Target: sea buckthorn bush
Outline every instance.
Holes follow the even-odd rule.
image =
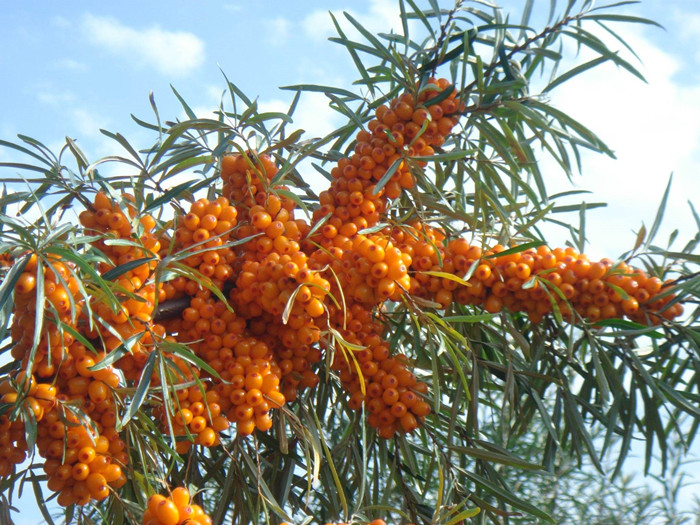
[[[557,248],[536,227],[550,219],[545,175],[537,168],[542,149],[567,169],[580,148],[610,152],[590,130],[528,90],[535,79],[556,73],[561,59],[551,50],[572,37],[628,69],[633,67],[583,28],[601,19],[588,4],[565,10],[553,25],[521,32],[486,7],[446,6],[441,13],[401,2],[404,21],[420,17],[432,36],[371,36],[348,15],[367,43],[341,39],[360,67],[362,90],[322,88],[349,122],[326,137],[303,141],[228,84],[236,109],[219,108],[230,119],[195,119],[144,127],[159,131],[157,142],[139,152],[140,180],[96,176],[103,161],[60,168],[80,183],[80,192],[49,178],[29,178],[24,201],[43,202],[37,186],[49,183],[64,200],[38,215],[32,204],[15,213],[17,198],[2,197],[0,262],[5,363],[0,378],[0,488],[8,502],[30,479],[45,517],[60,509],[63,522],[204,525],[215,523],[458,523],[551,518],[553,501],[528,502],[509,481],[513,469],[555,472],[559,461],[586,458],[595,465],[612,447],[622,466],[631,438],[643,436],[649,450],[666,454],[665,440],[677,434],[690,442],[698,419],[697,237],[681,251],[657,248],[651,231],[626,252],[596,261],[585,254],[585,231],[569,224],[573,240]],[[536,458],[518,458],[515,445],[536,425],[545,428]],[[325,187],[308,186],[305,176],[311,162],[325,177]],[[573,68],[554,79],[548,88],[576,76]],[[631,22],[637,19],[606,11],[609,20]],[[692,425],[670,424],[681,417],[696,418]],[[76,220],[60,215],[69,207]],[[406,41],[409,55],[396,51]],[[7,143],[17,153],[28,149]]]

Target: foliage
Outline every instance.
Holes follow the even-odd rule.
[[[626,490],[622,469],[634,438],[645,439],[645,471],[656,454],[664,470],[693,443],[699,420],[698,234],[680,249],[657,244],[656,235],[665,210],[668,190],[649,231],[642,231],[635,246],[605,267],[608,288],[622,304],[633,293],[613,283],[656,277],[665,283],[636,314],[603,319],[572,307],[549,271],[523,281],[522,289],[540,286],[545,310],[528,315],[524,308],[491,308],[486,301],[440,301],[410,281],[410,291],[396,286],[367,310],[393,355],[405,355],[415,378],[415,391],[430,404],[430,415],[416,415],[416,429],[396,426],[387,440],[369,419],[367,403],[354,406],[351,384],[366,387],[357,358],[364,347],[339,320],[361,302],[330,264],[310,267],[317,280],[295,282],[275,320],[286,327],[303,283],[317,289],[325,313],[312,316],[320,337],[309,345],[322,356],[311,364],[320,380],[315,388],[281,390],[288,402],[274,411],[270,429],[221,429],[212,443],[189,445],[190,430],[176,433],[185,387],[193,398],[227,382],[196,341],[182,337],[184,324],[169,333],[167,315],[178,315],[192,304],[165,286],[189,281],[230,312],[262,340],[272,317],[253,312],[241,281],[242,263],[216,282],[200,263],[210,251],[245,260],[268,226],[245,193],[255,190],[288,205],[304,234],[297,247],[308,255],[334,252],[321,241],[330,222],[322,205],[329,197],[307,182],[312,169],[330,182],[339,178],[333,170],[351,158],[371,122],[395,99],[408,95],[419,110],[455,98],[455,123],[430,146],[408,150],[384,167],[364,196],[383,200],[381,218],[354,235],[401,235],[405,243],[431,247],[438,265],[409,271],[448,290],[476,285],[479,263],[529,255],[546,243],[539,226],[556,222],[571,231],[571,248],[559,256],[581,257],[586,244],[585,212],[599,204],[567,204],[576,191],[550,195],[541,162],[551,157],[568,178],[581,169],[582,151],[613,153],[591,130],[548,102],[550,91],[608,60],[638,77],[639,71],[606,43],[620,23],[654,23],[588,1],[553,3],[543,30],[529,26],[534,7],[529,1],[516,24],[486,3],[457,1],[454,6],[399,0],[403,33],[372,35],[349,14],[335,21],[338,36],[330,39],[346,48],[359,71],[356,83],[342,88],[309,84],[285,87],[296,93],[288,113],[260,113],[257,104],[226,78],[227,99],[217,110],[218,119],[198,118],[175,90],[188,118],[163,122],[152,98],[153,120],[133,118],[155,138],[147,148],[134,147],[122,134],[104,131],[119,153],[91,162],[71,138],[56,155],[36,139],[20,135],[17,142],[1,142],[21,160],[2,163],[6,188],[2,197],[0,253],[7,256],[0,293],[3,351],[12,357],[2,369],[4,431],[14,443],[23,424],[29,451],[43,438],[40,411],[28,403],[30,383],[17,370],[36,373],[49,331],[60,341],[76,340],[95,356],[85,377],[102,370],[114,403],[113,443],[122,440],[126,450],[108,449],[125,474],[112,483],[109,497],[67,507],[58,521],[138,523],[151,495],[185,484],[216,523],[367,521],[376,518],[427,523],[557,521],[562,504],[574,509],[580,502],[557,495],[544,506],[519,479],[531,471],[542,478],[584,465],[619,477],[614,494]],[[177,235],[204,195],[212,201],[223,194],[237,209],[218,246]],[[296,103],[306,92],[322,92],[347,123],[325,137],[306,139],[293,126]],[[53,491],[46,488],[42,457],[37,454],[2,478],[3,497],[11,502],[17,490],[33,489],[48,522]],[[484,253],[460,273],[443,265],[450,242],[461,237]],[[61,402],[65,427],[84,425],[86,393],[76,385]],[[133,311],[149,312],[142,331],[116,331],[121,307],[129,301]],[[563,51],[572,43],[595,54],[593,59],[561,71],[570,63]],[[24,275],[44,268],[48,280],[38,279],[29,299],[21,300]],[[122,215],[117,228],[102,227],[95,217],[101,208]],[[427,136],[432,116],[424,119],[410,145]],[[143,293],[126,282],[143,271]],[[72,292],[63,304],[51,294],[62,287]],[[570,212],[579,213],[579,225],[569,224]],[[403,172],[405,185],[396,190],[396,180]],[[612,466],[601,460],[613,453]]]

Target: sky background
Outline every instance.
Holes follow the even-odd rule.
[[[5,2],[0,13],[0,140],[15,141],[18,133],[32,136],[57,151],[68,136],[76,140],[91,161],[115,152],[115,144],[98,132],[100,128],[122,133],[135,145],[148,145],[154,138],[132,122],[130,113],[148,121],[153,120],[148,97],[152,90],[164,121],[183,117],[182,109],[170,89],[171,83],[197,112],[204,116],[217,107],[226,85],[221,70],[249,97],[258,98],[261,109],[285,110],[292,98],[291,92],[278,90],[279,86],[307,83],[348,87],[358,75],[344,49],[326,39],[334,34],[328,11],[350,11],[372,33],[399,27],[396,3],[391,0],[262,1],[138,2],[127,0],[119,2]],[[583,158],[583,174],[575,179],[576,188],[591,191],[588,202],[609,202],[608,208],[591,210],[587,217],[588,253],[594,257],[614,257],[631,248],[642,222],[650,227],[671,172],[674,176],[668,211],[658,242],[673,229],[680,229],[678,249],[697,231],[687,202],[691,199],[700,210],[700,7],[700,0],[648,0],[624,9],[628,13],[653,19],[666,27],[628,26],[621,31],[642,60],[634,62],[647,78],[647,84],[609,65],[588,72],[552,92],[553,102],[592,129],[616,152],[617,160],[589,154]],[[344,121],[330,111],[322,94],[303,96],[293,124],[307,131],[305,138],[323,135]],[[571,189],[564,175],[549,164],[544,165],[551,189]],[[521,1],[503,2],[515,23],[519,22]],[[17,525],[35,525],[40,520],[33,514],[18,515]],[[552,231],[552,245],[561,245],[568,237],[562,231]],[[0,161],[19,160],[12,152],[0,148]],[[549,0],[538,0],[535,5],[548,10]]]

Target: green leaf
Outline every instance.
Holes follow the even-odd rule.
[[[524,243],[497,253],[495,253],[482,257],[485,259],[495,258],[508,256],[516,253],[520,253],[530,249],[533,249],[546,244],[542,241],[533,241]]]
[[[614,335],[643,335],[657,339],[665,337],[663,335],[656,331],[654,327],[651,327],[627,320],[623,319],[606,319],[595,322],[597,326],[604,327],[618,328],[625,331],[621,334],[618,332],[614,332]]]
[[[8,301],[13,292],[18,281],[25,268],[28,261],[32,254],[27,254],[17,261],[12,267],[9,272],[5,275],[0,284],[0,307],[4,306]]]
[[[532,505],[520,499],[508,490],[501,487],[481,476],[469,471],[462,471],[463,475],[501,500],[511,505],[516,508],[523,510],[548,522],[555,523],[551,516],[539,508]]]
[[[463,315],[451,316],[443,317],[442,320],[448,323],[480,323],[489,321],[499,316],[496,314],[476,314],[474,315]]]
[[[35,171],[41,173],[46,173],[48,169],[44,168],[35,166],[27,164],[10,162],[0,162],[0,167],[14,168],[31,171]]]
[[[338,97],[331,94],[325,95],[334,103],[336,108],[345,116],[349,118],[357,127],[361,129],[363,128],[363,124],[362,120],[358,117],[357,112],[351,108],[344,102]]]
[[[450,449],[485,461],[498,463],[515,467],[527,470],[543,470],[542,466],[521,459],[508,454],[506,454],[474,447],[462,446],[449,446]]]
[[[447,272],[426,270],[422,272],[423,274],[440,278],[453,281],[463,286],[468,286],[466,287],[473,286],[469,282],[453,274]]]
[[[673,176],[673,174],[671,174],[668,181],[653,223],[649,230],[646,240],[644,244],[644,249],[648,249],[648,248],[655,237],[658,231],[664,216]]]
[[[159,355],[158,351],[152,351],[149,355],[137,384],[136,389],[124,414],[120,422],[118,431],[125,427],[130,420],[134,417],[143,403],[148,393],[150,386],[153,372],[156,361]]]
[[[542,91],[544,93],[551,91],[556,87],[585,71],[593,68],[609,60],[609,57],[601,56],[578,66],[557,77],[548,84]]]
[[[100,128],[100,132],[106,136],[111,138],[116,141],[125,148],[134,159],[135,165],[139,167],[143,167],[142,161],[140,156],[137,151],[133,148],[124,136],[118,133],[113,133],[107,130],[101,129]]]
[[[373,195],[377,195],[386,185],[390,180],[399,167],[403,162],[403,158],[399,158],[394,161],[374,187],[373,191]]]
[[[39,478],[36,476],[31,476],[30,478],[35,496],[35,500],[38,506],[42,516],[46,523],[50,525],[54,525],[54,522],[51,516],[51,514],[46,504],[47,498],[42,491],[42,486],[39,482]]]
[[[589,14],[581,17],[582,20],[609,21],[637,23],[656,26],[663,29],[662,25],[652,20],[646,18],[629,15],[616,14],[610,13],[598,13],[594,14]]]
[[[350,91],[335,87],[311,84],[299,84],[293,85],[279,87],[283,90],[288,90],[312,92],[319,92],[328,95],[334,94],[348,98],[350,100],[361,100],[361,97]]]
[[[589,432],[579,411],[576,401],[569,388],[561,388],[563,395],[566,409],[565,413],[569,422],[572,427],[569,432],[576,433],[577,438],[582,438],[591,460],[593,464],[602,475],[604,470],[601,464],[597,453]]]
[[[170,85],[171,89],[175,95],[182,106],[187,116],[191,120],[196,120],[197,118],[196,114],[193,111],[184,99],[179,93],[173,85]]]
[[[32,151],[22,146],[4,140],[0,140],[0,145],[9,148],[14,149],[32,157],[47,165],[47,168],[50,169],[53,167],[52,163],[44,157],[35,153]]]
[[[348,12],[343,12],[346,19],[350,21],[357,31],[361,33],[363,37],[367,39],[372,45],[373,50],[383,58],[399,68],[400,68],[404,65],[398,62],[390,51],[371,33]]]
[[[465,510],[457,514],[448,521],[447,521],[446,525],[455,525],[463,523],[465,519],[470,518],[476,516],[480,513],[481,509],[478,507],[466,510]]]
[[[159,209],[165,204],[175,199],[188,189],[192,187],[192,181],[188,181],[183,183],[179,184],[168,190],[148,204],[144,209],[144,213],[148,213],[152,210]]]
[[[658,381],[657,386],[666,394],[666,398],[674,405],[681,410],[691,415],[696,418],[700,418],[700,408],[698,405],[697,399],[692,398],[688,399],[687,393],[682,391],[677,391],[662,381]]]
[[[167,345],[167,350],[200,369],[205,371],[212,376],[216,378],[220,378],[219,373],[205,361],[192,352],[188,350],[186,346],[178,344]]]
[[[646,83],[646,80],[642,74],[627,61],[620,57],[617,53],[610,50],[596,37],[591,33],[585,30],[581,26],[577,26],[575,30],[564,29],[562,33],[568,35],[582,44],[596,52],[600,55],[607,58],[617,65],[625,69],[641,80]]]
[[[113,268],[109,270],[102,275],[102,279],[106,281],[112,281],[124,274],[146,263],[153,261],[157,259],[157,257],[149,257],[137,259],[123,264]]]

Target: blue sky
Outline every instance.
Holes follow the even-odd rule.
[[[344,49],[325,40],[333,34],[328,11],[349,10],[372,31],[386,31],[390,26],[398,27],[396,3],[392,0],[349,0],[280,2],[236,2],[141,2],[97,3],[70,2],[36,4],[16,2],[5,5],[2,16],[5,30],[0,34],[0,138],[11,141],[17,133],[30,135],[57,149],[67,136],[75,138],[91,159],[114,153],[114,145],[97,131],[102,128],[120,132],[138,145],[151,139],[129,119],[130,113],[150,121],[149,91],[153,91],[162,117],[169,120],[184,115],[169,87],[173,84],[193,108],[203,115],[216,107],[225,85],[220,69],[250,97],[258,97],[263,109],[285,110],[292,96],[277,87],[299,83],[347,86],[357,75]],[[577,180],[578,187],[596,192],[589,200],[610,202],[609,209],[591,212],[589,226],[590,254],[601,257],[620,254],[634,242],[634,230],[651,222],[670,172],[675,173],[672,207],[677,216],[668,216],[668,229],[693,222],[685,199],[700,192],[700,178],[695,176],[700,166],[700,102],[697,71],[700,55],[700,1],[672,0],[664,2],[646,1],[626,9],[630,13],[655,19],[668,29],[642,26],[624,28],[624,35],[633,43],[643,61],[639,66],[649,80],[648,85],[607,65],[555,90],[553,99],[602,136],[619,156],[616,162],[595,155],[585,159],[585,176]],[[323,95],[316,94],[303,97],[294,123],[315,136],[329,131],[341,121],[329,111]],[[519,22],[521,1],[509,0],[511,21]],[[568,182],[559,175],[552,175],[553,187],[568,189]],[[553,243],[566,241],[566,234],[554,231]],[[540,0],[534,4],[547,11],[550,1]],[[7,159],[9,153],[0,149],[0,159]]]
[[[225,85],[220,69],[251,98],[258,97],[262,108],[285,110],[292,94],[278,90],[278,86],[301,83],[347,86],[357,75],[343,48],[326,40],[333,33],[327,10],[350,10],[370,31],[384,31],[397,24],[396,3],[391,0],[262,1],[126,2],[8,2],[3,5],[0,38],[0,140],[15,140],[17,133],[31,135],[57,150],[67,135],[77,140],[91,160],[115,152],[112,143],[99,133],[99,127],[122,133],[138,144],[146,145],[147,135],[131,121],[129,114],[151,121],[148,93],[153,91],[163,120],[184,116],[169,87],[172,83],[194,109],[203,116],[216,107]],[[675,177],[664,234],[677,227],[691,236],[695,230],[687,202],[690,198],[700,210],[700,4],[695,0],[646,1],[628,8],[626,12],[658,20],[667,30],[642,25],[623,30],[642,60],[637,64],[648,79],[648,85],[609,66],[588,73],[554,92],[553,100],[601,135],[618,155],[616,162],[599,156],[584,157],[584,175],[577,179],[577,187],[595,192],[588,200],[609,202],[609,208],[590,212],[588,222],[589,252],[594,256],[616,256],[631,247],[642,221],[649,227],[671,171]],[[316,136],[327,132],[342,121],[330,113],[322,94],[303,98],[295,124]],[[555,173],[551,186],[568,190],[564,176]],[[37,516],[23,515],[17,525],[37,524]],[[519,0],[504,2],[515,7],[513,21],[519,20]],[[553,231],[554,244],[561,244],[567,236]],[[0,162],[14,157],[0,148]],[[547,10],[550,1],[540,0],[535,3]]]

